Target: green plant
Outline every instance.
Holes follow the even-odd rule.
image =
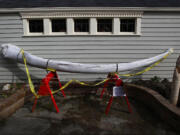
[[[160,83],[161,82],[161,78],[157,76],[155,76],[149,80],[153,81],[151,82]]]

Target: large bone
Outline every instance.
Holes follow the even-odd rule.
[[[173,49],[168,49],[167,51],[163,53],[153,57],[145,59],[132,62],[128,63],[110,64],[87,64],[75,63],[64,61],[50,60],[39,57],[31,54],[25,51],[25,56],[27,60],[27,64],[36,67],[46,69],[47,67],[50,68],[54,69],[58,71],[70,72],[79,73],[101,73],[120,72],[124,71],[133,70],[137,68],[147,66],[152,64],[156,62],[161,59],[168,54],[172,53],[173,51]],[[16,61],[24,64],[22,54],[20,51],[22,50],[20,48],[14,45],[8,44],[4,44],[1,46],[2,50],[2,54],[4,58],[8,58]]]

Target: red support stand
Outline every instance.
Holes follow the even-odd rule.
[[[126,101],[128,105],[129,112],[132,113],[132,109],[131,109],[129,101],[127,96],[125,96]]]
[[[106,108],[105,114],[107,115],[109,111],[113,100],[113,96],[111,96],[111,98],[109,100],[108,104]]]
[[[112,75],[108,75],[109,80],[106,81],[104,85],[103,90],[101,92],[100,98],[102,98],[105,90],[107,87],[109,82],[115,82],[115,85],[118,87],[123,86],[123,81],[119,78],[120,77],[116,74]],[[113,100],[113,96],[111,96],[109,100],[108,104],[106,108],[106,112],[105,110],[106,115],[107,115],[109,111]],[[124,96],[127,103],[129,112],[132,113],[132,109],[131,109],[129,101],[127,96],[125,93],[125,96]]]
[[[59,110],[55,100],[50,88],[49,83],[51,80],[52,79],[56,79],[58,82],[60,89],[62,86],[58,77],[57,73],[56,72],[52,72],[52,71],[48,73],[45,78],[42,79],[39,90],[38,91],[38,95],[43,96],[45,96],[50,95],[51,97],[51,99],[58,114]],[[37,98],[35,98],[34,104],[32,108],[32,111],[33,113],[36,107],[37,102]],[[66,96],[64,92],[64,90],[61,90],[62,93],[64,97]]]

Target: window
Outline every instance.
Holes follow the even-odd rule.
[[[32,33],[43,33],[43,20],[29,20],[29,32]]]
[[[120,32],[135,32],[135,19],[121,19],[120,22]]]
[[[89,19],[74,19],[74,31],[77,32],[89,32]]]
[[[112,32],[112,19],[97,19],[97,31],[100,32]]]
[[[101,12],[95,11],[91,11],[85,12],[84,10],[82,11],[77,10],[77,12],[66,11],[60,12],[62,11],[50,12],[24,12],[20,13],[22,18],[23,24],[24,37],[25,36],[66,36],[87,35],[91,36],[96,35],[120,36],[124,35],[127,36],[140,36],[141,34],[141,22],[143,14],[143,12],[141,11],[117,11],[119,10],[111,11],[105,11],[107,12],[99,11]]]
[[[53,19],[51,20],[52,26],[52,32],[66,32],[66,19]]]

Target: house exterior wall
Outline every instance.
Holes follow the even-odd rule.
[[[140,36],[84,36],[57,36],[27,37],[23,37],[23,23],[21,17],[18,13],[16,14],[0,14],[0,44],[9,43],[16,45],[33,54],[42,57],[52,59],[68,61],[74,62],[89,63],[114,63],[129,62],[153,56],[158,54],[169,48],[174,48],[175,52],[165,60],[156,67],[140,76],[136,77],[139,78],[148,79],[154,76],[171,79],[173,74],[173,71],[177,57],[180,52],[180,12],[144,12],[142,19],[141,29],[142,35]],[[0,55],[0,83],[15,82],[20,82],[27,79],[25,72],[24,65],[11,61],[3,59]],[[65,81],[75,78],[80,80],[87,81],[92,81],[99,80],[107,76],[103,74],[90,74],[68,73],[59,72],[60,78]],[[39,79],[45,76],[46,72],[45,70],[40,69],[29,66],[31,75],[33,79]]]

